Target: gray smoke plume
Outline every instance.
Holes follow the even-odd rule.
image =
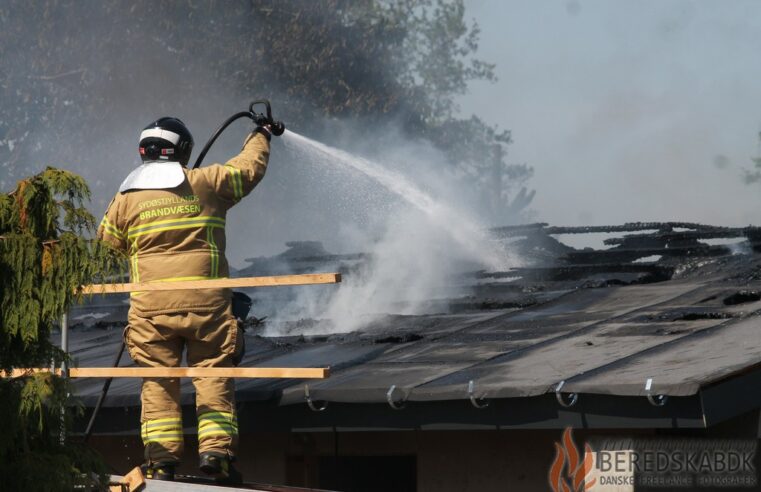
[[[0,121],[0,160],[7,164],[2,186],[11,187],[14,180],[53,164],[85,175],[93,191],[92,213],[100,217],[124,176],[138,163],[137,140],[142,127],[165,114],[179,117],[191,128],[199,148],[213,130],[230,114],[247,109],[249,101],[263,96],[286,102],[273,108],[277,117],[288,110],[289,92],[273,86],[271,94],[250,94],[240,91],[238,67],[219,67],[218,52],[227,46],[224,36],[245,39],[252,27],[219,10],[192,16],[157,4],[174,28],[163,31],[159,26],[130,20],[128,4],[109,2],[107,6],[74,2],[43,2],[45,22],[35,22],[35,6],[18,1],[0,11],[3,32],[0,65],[3,103],[16,109],[14,121]],[[332,319],[333,329],[348,330],[378,313],[415,313],[426,309],[426,300],[465,293],[441,290],[458,271],[507,268],[518,261],[498,249],[484,233],[487,200],[472,185],[474,168],[454,168],[428,144],[411,140],[398,130],[400,122],[379,116],[369,123],[331,119],[303,124],[294,113],[286,123],[310,135],[331,134],[333,143],[357,156],[364,155],[387,180],[384,184],[358,170],[335,165],[329,157],[307,148],[296,149],[274,138],[270,166],[261,185],[227,215],[228,257],[234,267],[241,267],[245,258],[280,253],[287,241],[319,240],[332,252],[367,252],[372,260],[337,290],[310,289],[279,318],[319,317]],[[207,157],[205,163],[223,162],[237,153],[250,126],[241,122],[224,134]],[[207,35],[216,31],[207,27],[218,23],[221,36],[201,45],[182,42],[205,25]],[[258,48],[242,45],[239,63],[259,67]],[[516,219],[506,210],[504,224]],[[388,191],[391,180],[402,187]],[[246,5],[238,4],[229,8],[246,9]],[[196,46],[192,53],[183,47]]]
[[[301,165],[316,167],[341,176],[344,202],[359,221],[347,221],[355,226],[341,232],[341,243],[369,253],[371,259],[363,269],[355,272],[335,291],[303,289],[292,303],[276,315],[276,321],[310,318],[326,321],[300,333],[349,332],[384,314],[421,314],[433,301],[468,294],[466,287],[457,287],[456,277],[459,273],[483,269],[497,271],[519,265],[519,260],[489,235],[467,197],[468,193],[462,193],[455,173],[442,172],[443,157],[431,149],[396,138],[395,150],[386,153],[385,165],[310,140],[287,131],[285,138],[290,151],[300,158]],[[398,168],[401,162],[408,171],[414,162],[414,180]],[[281,334],[276,322],[268,333]]]

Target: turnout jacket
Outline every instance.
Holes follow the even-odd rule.
[[[245,140],[241,153],[223,165],[217,164],[195,169],[184,169],[185,181],[173,189],[153,189],[131,190],[117,194],[110,204],[98,229],[98,237],[129,255],[131,282],[164,282],[224,278],[230,274],[225,256],[225,221],[227,211],[251,191],[264,176],[269,156],[269,141],[262,133],[253,133]],[[230,301],[231,293],[229,289],[199,289],[131,293],[131,309],[143,316],[184,312],[210,312],[220,308]]]

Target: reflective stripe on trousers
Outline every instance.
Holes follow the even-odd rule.
[[[141,424],[141,435],[144,445],[151,443],[183,442],[183,431],[181,417],[171,418],[163,418],[147,420]]]
[[[232,438],[238,435],[238,426],[235,414],[228,412],[221,412],[214,411],[204,413],[198,416],[198,436],[199,442],[211,437],[222,436]]]

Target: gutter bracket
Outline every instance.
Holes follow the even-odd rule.
[[[555,388],[555,395],[558,402],[562,407],[569,408],[573,406],[577,403],[578,399],[578,393],[568,393],[567,398],[561,391],[561,390],[565,383],[565,380],[561,380]]]
[[[489,406],[489,401],[485,399],[486,394],[479,397],[476,397],[474,392],[475,384],[473,380],[470,380],[468,384],[468,393],[471,404],[477,409],[483,409]]]
[[[665,405],[668,399],[668,395],[662,394],[653,394],[651,390],[653,378],[648,378],[645,385],[646,397],[651,405],[658,407],[661,407]]]
[[[406,398],[402,399],[397,402],[395,402],[393,398],[393,394],[396,388],[396,385],[391,385],[391,386],[386,394],[386,398],[388,403],[392,409],[396,410],[400,410],[406,408]]]
[[[304,398],[308,406],[312,411],[317,412],[321,412],[327,409],[329,402],[324,400],[320,406],[315,405],[313,401],[310,396],[309,389],[308,385],[304,385]]]

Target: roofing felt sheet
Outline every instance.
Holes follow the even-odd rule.
[[[644,395],[646,380],[651,379],[651,392],[672,395],[693,395],[710,384],[761,367],[761,323],[755,313],[761,309],[761,301],[749,295],[747,302],[724,301],[748,290],[761,290],[761,282],[755,272],[761,269],[761,257],[751,256],[698,262],[683,270],[682,278],[653,283],[597,288],[550,282],[541,287],[543,302],[524,309],[486,309],[477,311],[411,316],[382,316],[356,332],[310,337],[265,337],[247,334],[248,352],[242,366],[277,367],[332,367],[332,376],[325,380],[238,380],[237,397],[240,402],[272,400],[284,405],[304,402],[304,387],[308,383],[312,399],[340,402],[385,403],[393,385],[392,399],[431,401],[468,399],[469,382],[491,398],[520,398],[552,393],[559,382],[564,381],[563,391],[625,396]],[[74,329],[70,337],[72,354],[81,367],[110,366],[121,341],[121,328]],[[113,383],[106,406],[138,406],[140,381],[118,380]],[[77,393],[91,406],[99,392],[102,380],[76,380]],[[193,391],[191,381],[183,381],[183,403],[192,403]],[[506,290],[521,293],[513,284]]]

